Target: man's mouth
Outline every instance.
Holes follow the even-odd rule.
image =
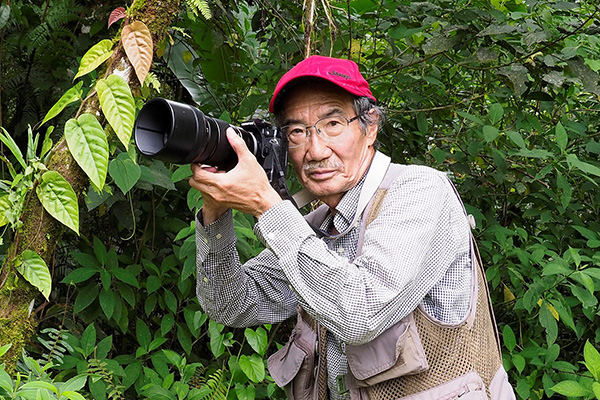
[[[307,175],[313,180],[319,181],[328,179],[334,176],[337,171],[336,169],[315,169],[307,171]]]

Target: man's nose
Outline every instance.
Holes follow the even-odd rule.
[[[316,128],[312,127],[313,128],[312,133],[309,129],[310,134],[307,139],[306,146],[308,147],[307,152],[310,156],[311,160],[317,160],[324,159],[330,156],[332,151],[328,144],[330,144],[328,138],[324,134],[319,132]]]

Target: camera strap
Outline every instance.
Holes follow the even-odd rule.
[[[275,175],[271,179],[271,184],[274,189],[278,192],[282,199],[286,200],[290,200],[295,207],[299,209],[314,199],[314,197],[310,200],[300,206],[295,199],[291,194],[287,185],[286,178],[286,172],[278,155],[278,151],[272,151],[273,156],[275,160],[273,167]],[[271,146],[276,145],[271,141]],[[309,194],[311,193],[307,191]]]

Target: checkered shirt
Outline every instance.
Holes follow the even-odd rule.
[[[267,248],[242,266],[239,260],[231,210],[213,223],[203,228],[201,221],[197,221],[197,293],[200,303],[210,318],[228,326],[241,327],[280,322],[294,315],[298,304],[328,329],[327,367],[330,399],[346,399],[349,395],[337,393],[336,378],[347,373],[347,362],[344,353],[345,344],[359,345],[370,341],[421,305],[426,312],[442,322],[457,323],[466,315],[469,303],[471,272],[469,226],[461,203],[444,173],[422,166],[407,166],[396,178],[389,189],[377,217],[365,231],[362,254],[356,255],[360,224],[338,239],[318,238],[297,209],[288,201],[279,202],[261,216],[255,226],[255,232]],[[334,227],[342,233],[352,221],[365,177],[344,195],[334,213],[329,213],[320,228],[326,231]]]

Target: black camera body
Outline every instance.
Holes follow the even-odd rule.
[[[134,125],[134,136],[136,145],[140,152],[146,156],[178,164],[198,163],[217,167],[221,170],[231,170],[237,163],[237,155],[229,144],[225,132],[230,126],[244,140],[248,148],[255,156],[265,171],[272,186],[285,198],[289,197],[285,180],[287,168],[287,139],[278,128],[263,120],[259,119],[242,123],[240,128],[224,121],[204,115],[199,109],[190,105],[162,98],[156,98],[149,101],[140,111]]]

